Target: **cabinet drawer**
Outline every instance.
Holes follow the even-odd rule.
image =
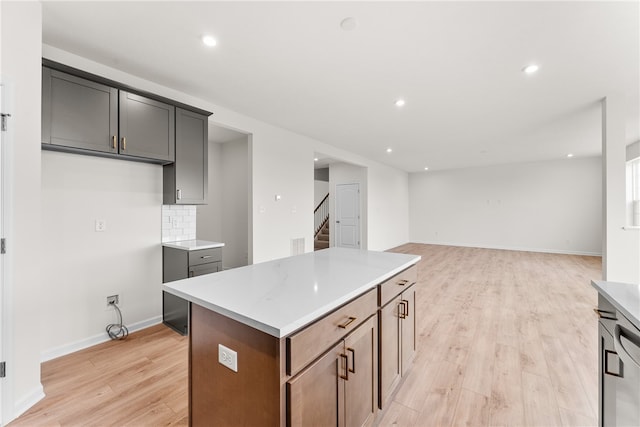
[[[214,273],[220,271],[221,263],[220,261],[210,263],[202,264],[189,267],[188,277],[194,277]]]
[[[293,375],[325,351],[377,311],[377,290],[373,289],[343,306],[302,330],[287,338],[287,374]]]
[[[379,285],[379,297],[378,301],[380,306],[386,305],[389,301],[409,287],[416,283],[417,279],[417,266],[414,265]]]
[[[204,249],[200,250],[190,251],[188,257],[189,266],[191,266],[214,262],[222,260],[222,248],[213,248],[209,249]]]

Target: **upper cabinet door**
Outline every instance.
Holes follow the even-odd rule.
[[[175,107],[164,103],[120,90],[119,97],[120,112],[119,133],[119,153],[122,155],[173,162],[175,158]]]
[[[176,190],[180,194],[176,194],[177,204],[203,204],[207,203],[208,183],[208,117],[200,114],[177,108],[176,113],[176,149],[175,170]]]
[[[117,153],[117,131],[118,127],[117,105],[118,96],[117,89],[44,67],[42,71],[42,142],[47,144],[86,149],[100,152]]]

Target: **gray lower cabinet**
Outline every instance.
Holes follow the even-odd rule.
[[[175,138],[175,107],[168,104],[121,90],[119,94],[119,134],[120,138],[119,153],[123,155],[151,159],[161,160],[169,162],[174,160]]]
[[[116,140],[118,136],[118,90],[108,86],[58,71],[43,67],[42,72],[42,143],[47,145],[82,149],[105,153],[117,153],[118,149]]]
[[[163,247],[163,283],[217,272],[222,269],[222,248],[215,248],[195,250],[191,251],[167,247]],[[163,323],[181,334],[188,335],[188,302],[181,298],[163,291]]]
[[[186,204],[190,205],[207,203],[208,185],[208,116],[176,107],[175,118],[175,162],[164,166],[163,175],[163,194],[164,204]]]

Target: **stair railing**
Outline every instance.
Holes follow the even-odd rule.
[[[317,235],[328,220],[329,216],[329,192],[327,194],[314,210],[314,236],[318,236]]]

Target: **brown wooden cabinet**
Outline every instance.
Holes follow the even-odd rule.
[[[382,303],[378,314],[379,328],[379,408],[383,409],[402,378],[407,372],[415,355],[416,343],[415,331],[416,319],[415,300],[416,302],[415,268],[411,268],[386,282],[380,285],[380,296]]]
[[[253,326],[207,309],[196,303],[190,303],[190,421],[192,425],[264,425],[286,427],[305,426],[372,426],[379,415],[379,408],[390,397],[399,381],[408,370],[415,351],[415,332],[416,270],[413,266],[337,307],[287,335],[279,337],[257,329]],[[219,344],[237,352],[237,370],[231,370],[219,362]]]
[[[288,418],[287,426],[367,426],[372,425],[377,411],[377,322],[374,315],[332,348],[323,356],[287,382],[287,398]]]

